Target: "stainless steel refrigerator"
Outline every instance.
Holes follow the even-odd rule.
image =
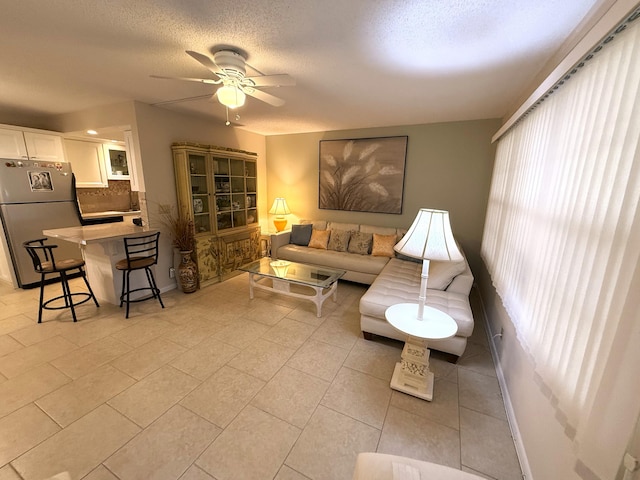
[[[26,241],[44,237],[43,229],[61,228],[81,225],[76,200],[71,164],[36,161],[0,159],[0,212],[4,235],[5,246],[9,256],[8,263],[14,267],[16,287],[28,288],[39,284],[40,275],[35,273],[32,262],[22,244]],[[60,246],[54,250],[55,259],[78,258],[81,254],[77,245],[56,239],[50,242]]]

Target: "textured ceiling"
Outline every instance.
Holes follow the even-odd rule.
[[[205,68],[184,52],[190,49],[207,55],[225,45],[247,52],[249,64],[264,74],[288,73],[298,82],[296,86],[264,89],[286,100],[283,107],[273,107],[251,98],[237,111],[239,128],[266,135],[503,117],[530,84],[531,80],[598,0],[253,0],[86,0],[22,0],[4,3],[0,17],[0,111],[39,116],[72,112],[101,105],[136,100],[151,104],[214,93],[216,86],[154,78],[149,75],[214,78]],[[206,116],[223,123],[226,111],[216,100],[202,99],[165,105],[161,107]]]

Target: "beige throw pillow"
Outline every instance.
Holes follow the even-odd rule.
[[[384,235],[373,233],[373,243],[371,255],[376,256],[393,257],[395,256],[395,252],[393,248],[397,242],[397,238],[395,234],[391,235]]]
[[[372,234],[359,232],[356,231],[351,233],[347,251],[350,253],[354,253],[363,255],[367,255],[369,254],[372,242]]]
[[[309,242],[308,246],[312,248],[322,249],[326,250],[329,239],[330,234],[330,230],[319,230],[313,229],[312,232],[311,238]]]
[[[332,229],[330,235],[328,246],[328,250],[332,250],[340,252],[346,252],[348,246],[351,233],[350,231]]]

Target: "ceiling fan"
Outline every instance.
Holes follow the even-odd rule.
[[[222,104],[229,108],[235,108],[243,106],[248,95],[273,106],[282,106],[286,102],[282,99],[257,88],[268,87],[291,86],[295,85],[295,80],[290,76],[286,74],[270,75],[246,76],[246,68],[248,67],[259,73],[259,71],[247,64],[244,56],[234,50],[224,49],[213,53],[213,59],[203,54],[193,51],[185,52],[213,73],[218,78],[214,79],[208,79],[181,77],[170,77],[151,75],[155,78],[183,80],[208,84],[221,85],[213,95]]]

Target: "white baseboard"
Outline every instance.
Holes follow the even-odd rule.
[[[487,318],[486,312],[482,298],[478,290],[478,294],[482,308],[482,312],[484,323],[488,337],[488,341],[493,359],[499,384],[503,398],[508,422],[514,442],[516,452],[522,471],[524,480],[533,480],[533,476],[531,471],[523,441],[521,436],[513,407],[506,384],[506,382],[497,351],[494,337],[495,333],[490,330],[490,325]]]

